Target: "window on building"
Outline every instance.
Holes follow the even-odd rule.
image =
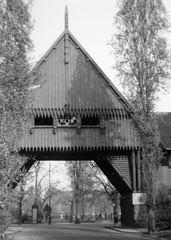
[[[35,126],[53,126],[53,117],[35,117]]]
[[[85,116],[87,117],[82,117],[81,120],[81,125],[88,125],[92,126],[93,124],[93,126],[100,125],[100,118],[97,116]]]

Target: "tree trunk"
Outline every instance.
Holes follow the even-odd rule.
[[[113,220],[114,226],[115,228],[115,222],[116,224],[115,217],[115,206],[113,206]]]
[[[22,198],[20,198],[19,203],[19,211],[18,220],[18,224],[21,225],[22,223]]]
[[[81,212],[81,219],[84,220],[85,214],[83,203],[82,201]]]
[[[75,194],[76,210],[76,217],[75,222],[76,224],[80,223],[80,216],[79,211],[80,195],[80,173],[79,162],[77,161],[74,163],[76,164],[75,167],[76,172],[75,173]]]
[[[79,209],[79,202],[77,198],[76,200],[76,215],[75,224],[79,224],[80,222]]]
[[[149,235],[151,232],[155,232],[155,213],[153,209],[151,208],[153,207],[149,207],[148,212],[148,229]]]
[[[70,222],[73,222],[73,200],[71,203],[71,217]]]

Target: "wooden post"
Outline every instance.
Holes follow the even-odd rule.
[[[141,192],[141,174],[140,159],[140,151],[138,150],[136,155],[137,163],[137,188],[138,192]]]
[[[136,171],[135,158],[135,151],[132,151],[132,163],[133,177],[133,181],[132,185],[133,189],[133,192],[136,192]]]

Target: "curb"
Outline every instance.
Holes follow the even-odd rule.
[[[122,229],[112,227],[108,227],[109,229],[119,232],[123,233],[127,233],[140,234],[144,234],[142,232],[137,230],[138,231],[134,230]]]
[[[143,233],[142,231],[138,231],[137,229],[137,231],[132,229],[133,230],[129,229],[131,230],[123,229],[122,229],[111,227],[107,227],[110,229],[121,233],[125,233],[138,234],[144,236],[142,237],[147,237],[153,239],[164,240],[168,240],[165,238],[161,236],[167,234],[168,234],[170,233],[171,235],[171,230],[170,232],[162,231],[164,232],[155,233],[150,235],[147,233]]]
[[[105,227],[107,228],[114,231],[119,232],[125,234],[123,233],[128,234],[133,234],[145,237],[149,237],[148,234],[144,233],[141,231],[136,230],[132,229],[122,229],[111,227]]]

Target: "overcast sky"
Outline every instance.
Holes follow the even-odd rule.
[[[120,86],[118,86],[114,70],[112,69],[114,58],[110,55],[111,47],[107,45],[114,31],[113,22],[113,18],[116,12],[116,0],[34,0],[32,11],[32,17],[35,21],[34,28],[32,35],[33,42],[35,47],[34,56],[34,62],[38,61],[46,52],[56,40],[64,30],[64,19],[65,5],[68,5],[69,17],[69,29],[74,36],[96,62],[99,66],[119,90],[122,91]],[[171,111],[171,94],[167,94],[166,97],[162,96],[162,101],[158,105],[158,111]],[[171,0],[163,0],[163,2],[170,13],[171,13]]]

